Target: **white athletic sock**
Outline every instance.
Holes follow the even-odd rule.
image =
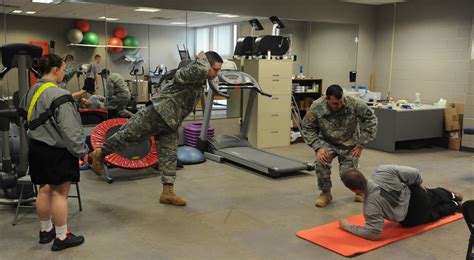
[[[46,221],[40,221],[41,227],[41,231],[45,231],[47,232],[51,231],[53,227],[51,219],[50,219]]]
[[[67,224],[66,224],[62,226],[56,226],[56,238],[58,238],[62,240],[64,240],[67,236],[66,237],[67,231]]]

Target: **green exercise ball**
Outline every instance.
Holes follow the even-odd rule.
[[[139,47],[140,45],[140,43],[138,39],[132,36],[127,36],[129,37],[126,37],[123,41],[124,46],[133,47]]]
[[[99,38],[97,34],[93,32],[86,32],[83,37],[83,42],[84,44],[97,45],[99,44]]]

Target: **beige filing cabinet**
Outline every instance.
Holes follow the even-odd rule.
[[[271,94],[271,98],[260,95],[258,95],[252,112],[252,116],[248,137],[249,141],[254,147],[261,148],[265,148],[283,146],[288,146],[290,143],[291,102],[291,89],[292,83],[293,61],[289,60],[276,60],[254,59],[252,60],[244,60],[242,70],[243,71],[253,76],[259,83],[264,92]],[[244,98],[244,112],[248,99],[248,93]]]

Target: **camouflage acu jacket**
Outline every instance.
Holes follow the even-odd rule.
[[[107,79],[106,85],[107,95],[107,99],[112,99],[115,95],[115,97],[120,98],[130,99],[130,92],[128,87],[126,83],[121,75],[117,73],[110,73],[110,74]]]
[[[358,144],[362,146],[366,145],[375,138],[377,129],[377,119],[372,109],[367,106],[363,101],[358,98],[348,96],[344,96],[345,100],[345,105],[337,112],[332,112],[326,104],[326,97],[324,96],[313,102],[313,103],[303,119],[303,133],[305,141],[308,145],[312,147],[315,151],[324,146],[328,143],[343,148],[351,148]]]
[[[155,108],[165,121],[171,128],[176,129],[180,126],[181,122],[186,118],[193,109],[196,103],[200,98],[203,89],[203,85],[206,83],[207,75],[210,65],[207,59],[193,61],[176,72],[173,83],[161,88],[157,95],[152,101]]]

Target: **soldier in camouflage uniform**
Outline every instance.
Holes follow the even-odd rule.
[[[340,176],[346,171],[353,168],[358,169],[358,160],[361,154],[363,147],[375,138],[377,127],[377,119],[373,111],[363,101],[358,98],[347,96],[343,96],[343,89],[338,85],[332,85],[327,88],[326,97],[321,97],[313,103],[303,119],[302,129],[305,142],[316,152],[315,171],[317,176],[318,186],[322,192],[315,202],[315,206],[324,207],[333,199],[330,190],[332,186],[330,175],[331,175],[331,163],[334,158],[338,156]],[[360,202],[364,200],[363,194],[356,194],[355,201]]]
[[[63,60],[65,64],[65,72],[64,76],[63,81],[58,84],[58,86],[64,89],[66,89],[67,83],[74,77],[78,70],[76,64],[75,66],[74,56],[70,54],[66,54],[63,59]]]
[[[106,155],[118,151],[126,149],[127,145],[131,143],[139,143],[148,139],[152,136],[157,136],[157,151],[160,162],[161,181],[163,184],[163,191],[160,197],[160,203],[171,204],[179,206],[186,206],[186,200],[177,196],[173,190],[173,184],[175,180],[176,173],[178,138],[178,128],[183,120],[188,116],[193,109],[196,103],[200,98],[202,91],[207,79],[214,79],[221,68],[223,61],[221,57],[215,52],[210,51],[199,53],[196,60],[184,67],[178,70],[174,78],[174,83],[164,88],[160,89],[159,95],[152,100],[154,106],[148,106],[136,113],[119,131],[104,142],[101,148],[95,150],[91,155],[92,165],[92,169],[99,174],[104,174],[103,162]]]
[[[130,118],[134,114],[125,108],[129,102],[131,98],[130,92],[128,87],[123,78],[120,74],[116,73],[110,73],[110,70],[105,69],[100,73],[106,80],[106,93],[107,109],[112,110],[116,110],[119,117]]]

